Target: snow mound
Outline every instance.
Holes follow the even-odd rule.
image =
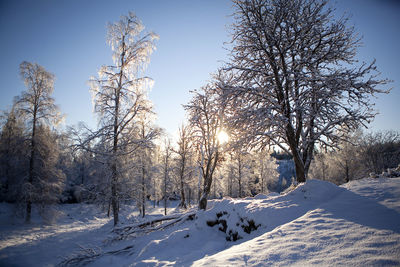
[[[272,229],[289,221],[303,214],[307,211],[333,199],[345,191],[345,189],[339,187],[329,182],[317,180],[310,180],[305,183],[299,185],[293,190],[283,195],[276,194],[262,195],[258,195],[253,198],[237,199],[227,198],[211,201],[212,208],[204,212],[198,212],[196,219],[196,225],[206,225],[222,232],[226,234],[226,241],[236,241],[246,237],[251,233],[260,227],[266,229]]]
[[[305,183],[298,185],[294,190],[287,193],[287,197],[292,197],[300,202],[303,199],[310,201],[318,202],[320,203],[328,201],[341,194],[344,190],[343,188],[339,187],[332,183],[325,181],[318,180],[314,179],[310,179]]]
[[[219,252],[201,259],[193,263],[192,266],[286,266],[290,265],[303,266],[315,265],[320,266],[400,266],[400,210],[398,209],[400,201],[400,178],[382,178],[380,179],[366,179],[355,181],[339,187],[323,181],[311,180],[283,196],[279,199],[287,201],[294,200],[299,204],[296,209],[291,210],[295,212],[303,209],[304,213],[290,218],[288,213],[285,223],[281,214],[280,219],[282,223],[273,229],[265,231],[260,235]],[[268,212],[274,205],[264,210]],[[320,203],[313,207],[312,203]]]

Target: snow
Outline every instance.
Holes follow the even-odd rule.
[[[237,265],[242,266],[271,265],[282,266],[295,265],[304,266],[311,265],[334,266],[342,265],[347,266],[374,266],[391,265],[398,266],[400,262],[400,216],[398,207],[400,196],[400,179],[364,179],[347,184],[340,189],[323,182],[310,181],[283,198],[294,197],[301,204],[297,210],[301,211],[300,206],[307,207],[308,211],[302,215],[297,214],[287,222],[253,239],[195,262],[194,265],[204,266]],[[300,201],[303,196],[305,201]],[[385,206],[388,202],[391,206]],[[397,206],[397,210],[392,209]]]
[[[45,225],[36,217],[30,226],[15,220],[10,224],[9,219],[12,212],[11,206],[1,202],[0,226],[1,224],[0,239],[0,266],[6,265],[17,266],[27,266],[27,262],[31,266],[53,266],[60,262],[62,257],[67,255],[77,249],[78,245],[85,246],[94,246],[100,244],[104,239],[106,233],[110,231],[111,227],[107,223],[111,220],[104,217],[98,218],[93,215],[94,211],[99,213],[99,209],[95,208],[91,205],[75,205],[69,204],[63,205],[63,214],[58,223],[53,225]]]
[[[64,214],[55,225],[44,225],[37,221],[31,225],[25,225],[18,222],[11,223],[7,221],[12,212],[11,205],[0,203],[0,266],[55,266],[65,258],[82,251],[77,244],[104,254],[87,263],[91,266],[264,266],[312,265],[333,266],[400,266],[400,178],[380,178],[353,181],[339,187],[331,183],[317,180],[310,180],[284,195],[273,194],[265,195],[258,195],[254,198],[238,199],[227,198],[209,201],[208,211],[197,211],[194,220],[181,221],[163,230],[133,235],[123,240],[116,241],[117,234],[112,233],[112,221],[94,206],[82,204],[64,205],[60,208]],[[123,212],[122,228],[127,225],[161,217],[162,209],[149,209],[151,215],[143,219],[139,219],[136,213],[131,213],[131,207],[125,206]],[[233,232],[241,238],[236,241],[228,241]],[[168,210],[172,214],[181,214],[179,210],[172,207]],[[106,253],[128,247],[125,251],[120,253]],[[250,221],[257,227],[250,227]]]

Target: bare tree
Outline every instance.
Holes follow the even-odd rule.
[[[36,163],[36,155],[38,150],[37,141],[37,129],[40,124],[46,124],[58,123],[62,118],[54,101],[51,95],[52,95],[54,88],[54,75],[48,72],[41,66],[37,64],[24,61],[20,65],[20,71],[21,77],[24,81],[27,88],[21,95],[15,98],[15,104],[17,112],[26,118],[28,124],[30,129],[30,136],[29,138],[30,146],[29,167],[25,193],[26,193],[26,221],[30,223],[33,193],[34,189],[33,184],[38,178],[38,171]]]
[[[231,59],[224,70],[220,72],[218,88],[230,123],[235,127],[246,133],[246,140],[254,146],[274,145],[293,155],[298,182],[305,182],[316,145],[333,146],[344,137],[345,133],[370,122],[376,114],[372,107],[370,95],[389,91],[376,88],[389,81],[377,79],[378,73],[374,62],[355,67],[356,48],[360,45],[360,40],[353,28],[346,27],[347,18],[333,19],[333,10],[327,6],[327,1],[301,0],[233,0],[235,8],[232,41]]]
[[[148,144],[150,136],[145,138],[137,137],[137,132],[136,121],[139,115],[153,112],[152,108],[147,96],[147,90],[151,83],[151,79],[142,75],[149,61],[149,57],[155,49],[154,40],[158,38],[153,32],[143,34],[144,27],[140,20],[131,12],[126,16],[121,16],[119,21],[108,26],[108,43],[112,46],[114,65],[110,66],[103,66],[99,72],[99,78],[91,78],[91,89],[95,106],[95,112],[98,113],[100,120],[100,128],[94,135],[94,136],[103,138],[104,142],[110,142],[109,163],[111,174],[111,201],[113,210],[114,222],[115,226],[118,222],[119,201],[118,196],[118,181],[121,174],[118,170],[118,158],[123,155],[125,156],[130,154],[139,146]]]
[[[220,143],[218,139],[218,134],[222,127],[222,115],[223,110],[218,108],[216,101],[216,96],[211,85],[208,85],[202,88],[202,92],[194,91],[192,99],[188,104],[184,106],[189,115],[189,122],[193,132],[194,144],[197,148],[198,156],[198,164],[203,181],[203,186],[199,202],[199,208],[205,210],[207,206],[207,200],[211,187],[213,179],[213,175],[218,163],[221,159],[221,152]]]

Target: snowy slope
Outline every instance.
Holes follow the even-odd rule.
[[[345,185],[346,190],[332,190],[325,200],[319,199],[321,204],[295,219],[278,227],[271,231],[251,240],[195,262],[194,266],[222,266],[226,265],[239,266],[275,265],[283,266],[294,265],[305,266],[310,265],[333,266],[400,266],[400,260],[400,179],[366,179],[353,182]],[[304,196],[311,191],[305,190]],[[303,204],[308,200],[304,199]],[[321,183],[321,187],[325,186]]]
[[[358,180],[339,187],[330,183],[316,180],[311,180],[285,195],[272,194],[243,199],[226,199],[210,201],[210,208],[206,211],[197,212],[194,220],[182,221],[162,231],[156,231],[145,234],[134,234],[123,240],[111,241],[119,235],[109,233],[113,227],[107,218],[90,217],[84,221],[78,213],[83,209],[69,209],[72,218],[69,224],[64,220],[56,226],[38,227],[37,232],[33,229],[22,229],[20,225],[7,225],[2,221],[0,248],[0,265],[19,266],[50,266],[61,262],[62,258],[80,251],[77,243],[94,249],[97,256],[86,262],[90,266],[249,266],[281,265],[366,266],[400,265],[400,178],[383,178]],[[4,206],[0,206],[2,214],[6,214]],[[227,241],[235,237],[240,237],[237,241]],[[119,250],[119,253],[106,253]]]

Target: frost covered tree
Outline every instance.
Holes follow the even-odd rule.
[[[158,137],[161,133],[160,129],[154,126],[149,118],[142,117],[138,122],[139,132],[139,136],[141,140],[147,140],[147,144],[145,146],[143,145],[138,148],[135,154],[135,159],[137,163],[135,168],[133,168],[136,172],[139,179],[138,183],[140,188],[137,200],[137,203],[140,204],[140,211],[143,218],[145,214],[146,201],[152,176],[152,172],[151,168],[152,164],[152,153],[155,147],[154,139]]]
[[[46,181],[40,176],[39,169],[43,163],[38,157],[40,154],[40,149],[46,149],[40,146],[45,143],[38,143],[38,128],[47,125],[52,125],[58,123],[62,118],[52,96],[54,88],[54,75],[45,70],[43,67],[37,64],[24,61],[20,65],[20,74],[27,88],[21,95],[15,98],[15,107],[17,112],[26,119],[29,135],[30,150],[29,155],[29,167],[26,182],[24,185],[24,191],[26,199],[26,221],[29,222],[31,217],[32,203],[34,199],[35,192],[39,195],[40,183]],[[42,141],[47,142],[44,138]]]
[[[170,186],[171,177],[170,177],[172,169],[171,163],[172,159],[172,151],[171,144],[169,139],[165,139],[164,145],[164,149],[162,157],[162,177],[163,175],[162,182],[162,190],[164,206],[164,215],[167,215],[167,203],[169,198]]]
[[[361,166],[359,160],[358,161],[359,155],[358,147],[354,144],[357,144],[357,139],[360,137],[355,134],[347,138],[350,142],[346,141],[340,142],[338,147],[334,154],[334,158],[333,158],[331,163],[336,165],[335,171],[340,173],[340,175],[345,182],[349,182],[349,181],[354,179],[361,178],[360,172]]]
[[[217,87],[228,117],[227,121],[232,122],[231,127],[235,127],[246,133],[246,139],[254,146],[274,145],[293,155],[298,182],[305,182],[316,145],[325,146],[333,146],[350,131],[371,121],[375,115],[371,101],[371,96],[388,91],[378,88],[389,81],[377,79],[378,73],[374,62],[358,64],[355,58],[360,41],[354,29],[346,26],[347,18],[334,19],[333,10],[329,8],[326,1],[304,0],[234,0],[235,13],[232,28],[232,42],[231,57],[225,68],[218,75],[219,83]]]
[[[90,179],[85,186],[89,193],[90,197],[90,201],[99,204],[104,207],[108,206],[107,211],[107,216],[110,216],[111,208],[111,169],[109,164],[110,162],[110,157],[109,153],[111,144],[100,140],[97,144],[93,146],[93,157],[91,163],[93,171],[90,177]]]
[[[159,37],[153,33],[143,33],[144,27],[141,21],[131,12],[126,16],[122,16],[118,22],[108,25],[108,40],[113,52],[113,66],[102,66],[96,78],[91,78],[91,89],[96,113],[98,114],[100,122],[100,128],[94,136],[102,138],[104,142],[109,143],[110,151],[106,151],[109,156],[108,161],[111,177],[110,181],[111,193],[111,201],[115,226],[118,222],[119,206],[119,196],[118,183],[121,175],[118,164],[120,157],[130,155],[138,146],[146,146],[150,140],[137,137],[137,118],[141,115],[152,113],[152,107],[150,102],[147,98],[147,91],[153,80],[143,75],[145,69],[149,62],[150,56],[155,49],[154,41]]]
[[[237,183],[238,194],[236,195],[240,198],[251,195],[250,194],[250,190],[249,186],[250,180],[250,161],[251,163],[250,155],[247,151],[241,150],[237,150],[233,152],[233,163],[232,161],[234,173]]]
[[[275,159],[271,157],[267,151],[260,151],[253,154],[256,162],[256,173],[258,177],[260,184],[260,193],[267,193],[273,188],[277,188],[277,183],[279,179],[278,166]]]
[[[189,124],[193,132],[193,141],[198,154],[198,167],[203,181],[203,185],[199,202],[199,208],[205,210],[207,206],[207,199],[210,192],[214,173],[218,163],[221,159],[221,145],[218,138],[218,134],[222,127],[222,121],[223,110],[216,105],[216,96],[213,92],[213,88],[211,84],[208,85],[203,87],[201,92],[197,91],[193,91],[193,96],[190,102],[184,106],[189,115]]]
[[[334,150],[320,151],[316,151],[313,160],[313,164],[310,169],[310,177],[317,179],[326,180],[339,185],[349,181],[362,178],[367,176],[367,172],[363,170],[361,160],[360,150],[356,143],[340,142],[339,146]]]
[[[181,200],[179,206],[186,209],[187,207],[186,199],[185,194],[185,190],[188,178],[193,170],[191,162],[192,161],[193,153],[192,145],[193,145],[191,138],[191,128],[187,125],[182,125],[179,129],[179,134],[177,144],[178,145],[177,149],[173,149],[173,151],[176,155],[176,163],[177,173],[179,188],[180,196]]]
[[[26,187],[23,187],[23,191],[29,192],[28,198],[32,201],[32,203],[37,205],[40,214],[48,223],[55,219],[56,211],[50,206],[59,202],[61,195],[64,188],[66,176],[61,167],[62,162],[60,162],[61,151],[59,142],[60,138],[59,134],[47,125],[39,124],[36,129],[35,143],[36,147],[34,162],[34,179],[32,184],[25,184]]]
[[[225,171],[224,171],[226,179],[226,191],[228,196],[233,197],[233,189],[235,174],[234,169],[233,154],[231,151],[227,157],[224,165]]]
[[[28,167],[27,147],[26,145],[24,132],[25,128],[22,120],[17,115],[13,105],[11,111],[3,113],[1,117],[2,127],[0,137],[0,201],[5,201],[14,202],[18,200],[19,196],[21,196],[21,189],[23,181],[24,172]]]
[[[358,147],[360,155],[360,159],[365,172],[379,174],[384,171],[387,171],[388,168],[393,168],[397,167],[400,163],[400,133],[393,131],[384,131],[382,132],[378,132],[365,134],[359,139],[361,139],[358,143]]]
[[[338,148],[327,150],[320,150],[316,153],[313,164],[310,169],[310,176],[319,179],[327,180],[337,184],[342,184],[349,181],[364,178],[369,176],[376,177],[381,173],[386,171],[390,168],[396,167],[400,162],[400,134],[392,131],[385,132],[367,133],[365,134],[360,131],[356,131],[349,136],[347,142],[340,142]]]

